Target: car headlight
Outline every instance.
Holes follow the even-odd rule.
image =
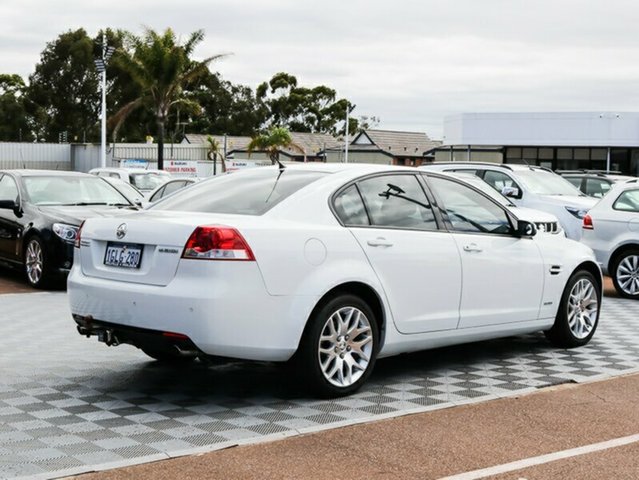
[[[576,218],[582,220],[589,210],[585,209],[581,209],[573,207],[565,207],[566,210],[572,215]]]
[[[79,227],[71,225],[57,223],[53,223],[53,229],[54,233],[63,240],[68,243],[74,243]]]

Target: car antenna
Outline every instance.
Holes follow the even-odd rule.
[[[280,172],[281,171],[285,170],[286,167],[277,157],[276,161],[279,167]]]

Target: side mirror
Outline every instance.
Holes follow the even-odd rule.
[[[521,194],[519,189],[515,187],[503,187],[501,191],[501,194],[506,197],[513,198],[521,198]]]
[[[535,225],[531,222],[526,221],[522,220],[519,220],[517,226],[517,235],[520,237],[534,237],[537,233],[537,229]]]
[[[18,204],[13,200],[0,200],[0,209],[4,209],[15,210],[18,208]]]

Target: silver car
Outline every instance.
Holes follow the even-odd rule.
[[[611,276],[617,292],[623,297],[635,299],[639,299],[639,183],[633,181],[625,183],[618,183],[611,190],[599,203],[590,210],[583,220],[583,231],[582,242],[594,250],[597,260],[601,266],[603,271]]]

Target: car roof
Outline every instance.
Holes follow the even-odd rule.
[[[89,172],[104,172],[127,173],[159,173],[159,170],[152,169],[148,169],[136,167],[98,167],[90,170]],[[169,172],[161,172],[169,174]]]
[[[30,176],[88,176],[88,174],[86,173],[71,171],[49,170],[23,169],[8,169],[6,170],[0,170],[0,173],[6,173],[14,175],[23,177]]]
[[[446,167],[450,166],[455,167],[486,168],[490,168],[499,170],[520,171],[533,170],[552,172],[549,168],[535,165],[519,164],[504,164],[488,162],[472,162],[464,161],[462,162],[434,162],[421,165],[419,168],[426,170],[433,167]]]

